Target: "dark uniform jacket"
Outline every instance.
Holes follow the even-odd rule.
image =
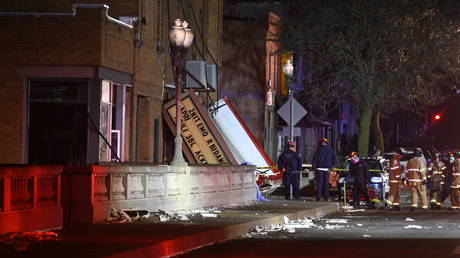
[[[297,172],[302,170],[302,163],[299,154],[291,150],[287,150],[281,154],[278,160],[278,169],[281,171],[284,167],[286,173],[292,173]]]
[[[312,161],[312,165],[314,169],[321,168],[330,168],[334,167],[334,165],[338,163],[337,157],[333,150],[327,145],[320,145],[316,151],[315,152]]]
[[[367,183],[369,180],[369,175],[368,166],[366,162],[362,160],[358,160],[360,161],[356,163],[351,163],[350,170],[350,177],[354,178],[354,183],[357,184],[367,184]]]

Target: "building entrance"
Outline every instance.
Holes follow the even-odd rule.
[[[69,81],[39,80],[39,81],[29,81],[29,105],[28,150],[29,164],[73,164],[71,165],[85,164],[87,159],[87,106],[86,102],[87,98],[87,82],[83,81]]]

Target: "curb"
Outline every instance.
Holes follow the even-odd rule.
[[[250,228],[254,226],[260,226],[267,227],[273,224],[284,224],[284,217],[286,216],[290,219],[297,219],[307,217],[313,217],[324,216],[331,213],[338,212],[340,207],[339,203],[332,203],[321,207],[300,211],[293,213],[289,213],[259,220],[254,220],[249,222],[223,227],[194,234],[169,240],[164,241],[153,245],[124,252],[110,256],[108,257],[117,258],[140,257],[170,257],[184,253],[206,246],[211,245],[217,242],[222,242],[237,238],[249,232]]]

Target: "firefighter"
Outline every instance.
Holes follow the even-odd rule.
[[[399,148],[397,152],[390,158],[390,163],[389,170],[390,168],[389,176],[390,190],[389,195],[387,201],[386,199],[387,208],[396,211],[400,211],[400,195],[401,173],[402,169],[400,163],[400,159],[406,154],[406,150],[403,148]]]
[[[451,209],[456,211],[460,211],[460,152],[456,151],[454,155],[455,155],[455,159],[454,161],[453,168],[451,171],[451,201]]]
[[[440,201],[441,205],[447,199],[451,192],[452,171],[454,166],[455,157],[454,156],[454,152],[449,152],[446,158],[444,163],[445,163],[447,168],[444,175],[445,175],[445,180],[442,185],[442,189]]]
[[[408,184],[411,190],[411,211],[415,211],[418,206],[418,199],[421,199],[423,211],[428,209],[428,204],[426,192],[426,179],[427,181],[426,172],[426,165],[422,158],[423,154],[421,148],[416,148],[415,152],[415,156],[408,161],[407,166],[407,178]]]
[[[441,209],[442,197],[443,190],[442,188],[445,183],[447,168],[442,160],[441,162],[441,154],[438,152],[434,152],[434,159],[429,166],[427,175],[428,183],[428,188],[430,192],[430,201],[432,209]]]
[[[352,152],[348,155],[351,161],[350,172],[349,176],[354,178],[352,193],[353,197],[353,207],[354,209],[358,208],[361,194],[364,198],[368,207],[371,208],[370,200],[369,199],[367,185],[369,180],[369,176],[368,167],[365,161],[360,160],[357,152]]]

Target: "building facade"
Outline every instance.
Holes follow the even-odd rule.
[[[165,98],[165,85],[174,85],[174,79],[172,72],[168,33],[169,26],[176,17],[188,20],[195,33],[195,42],[187,58],[205,60],[219,65],[222,17],[222,0],[207,1],[128,0],[57,1],[8,1],[0,3],[0,46],[4,51],[0,51],[0,164],[91,164],[107,162],[162,162],[165,143],[162,116],[162,109]],[[215,99],[215,93],[205,95]]]

